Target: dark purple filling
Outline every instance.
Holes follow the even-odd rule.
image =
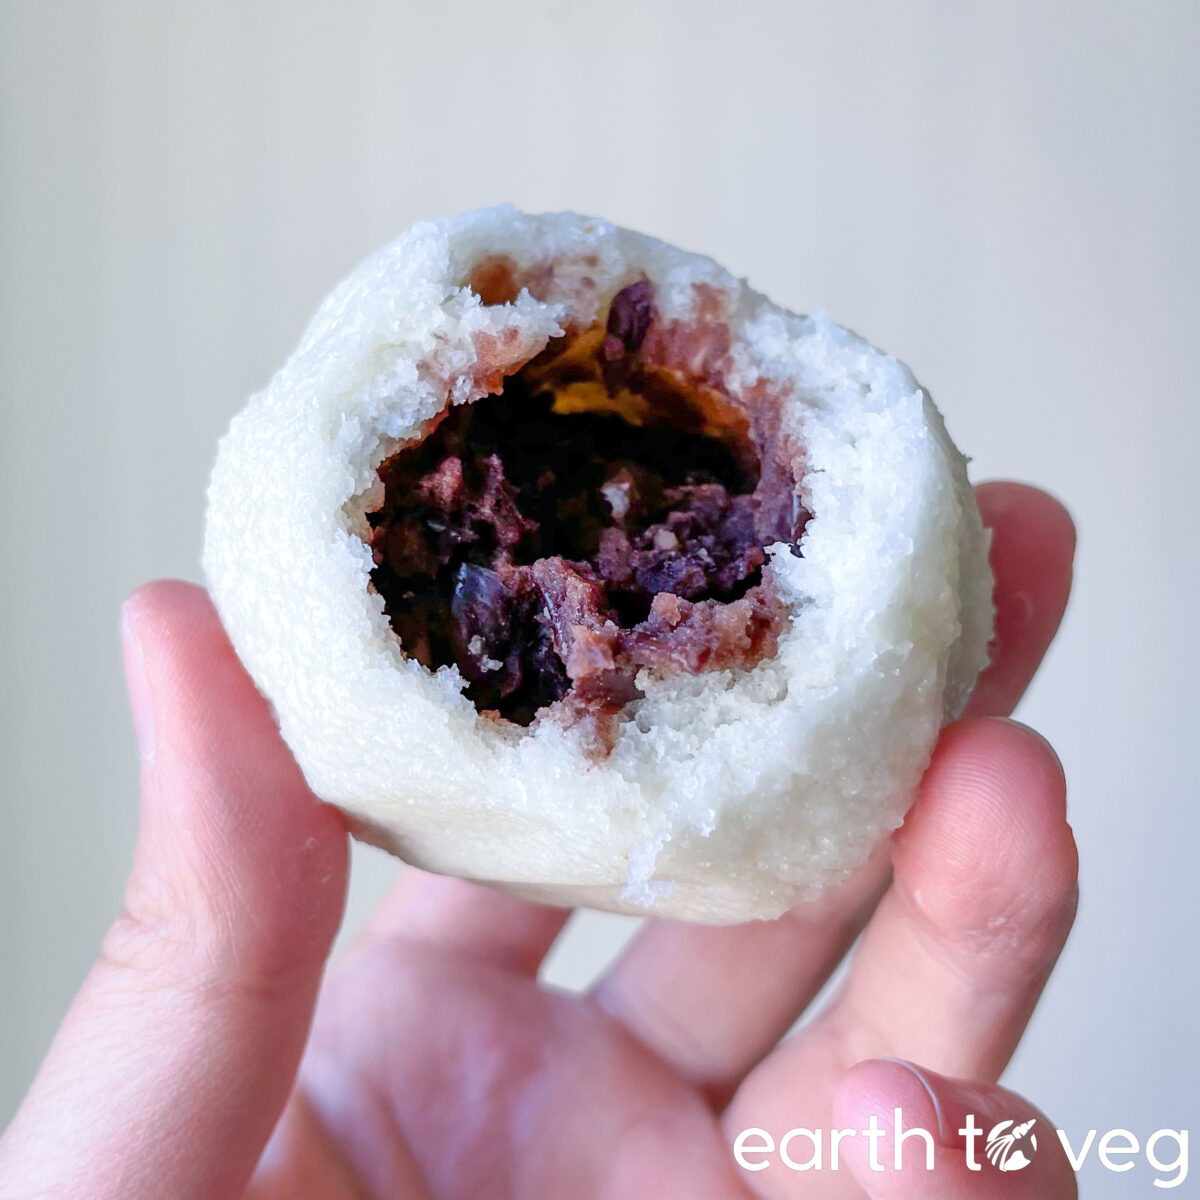
[[[614,712],[639,694],[633,678],[641,667],[662,671],[750,665],[773,651],[784,612],[762,577],[765,543],[797,540],[806,514],[795,511],[790,488],[761,487],[756,457],[748,448],[666,424],[632,424],[613,412],[555,412],[557,379],[540,358],[506,379],[502,392],[451,410],[425,440],[390,457],[381,467],[383,504],[368,516],[376,567],[371,576],[406,653],[431,668],[456,663],[475,707],[527,725],[538,710],[569,695],[584,710]],[[617,294],[596,357],[597,374],[611,393],[638,383],[637,352],[655,317],[649,285],[640,282]]]

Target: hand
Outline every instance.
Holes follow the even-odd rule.
[[[146,586],[125,607],[126,670],[143,759],[142,828],[125,904],[0,1149],[0,1196],[148,1200],[528,1197],[533,1200],[827,1196],[1054,1198],[1074,1195],[1074,1178],[1047,1120],[994,1083],[1016,1045],[1074,917],[1076,862],[1058,760],[1039,736],[1006,720],[1056,630],[1068,592],[1074,532],[1063,509],[1043,494],[1008,483],[979,489],[998,579],[998,650],[964,720],[945,730],[916,805],[890,847],[841,890],[773,922],[719,929],[650,922],[589,995],[571,997],[538,987],[535,974],[568,915],[458,881],[408,871],[323,988],[322,969],[343,910],[348,840],[340,815],[313,799],[201,590],[174,582]],[[863,1128],[873,1112],[887,1125],[894,1106],[940,1141],[937,1171],[927,1176],[919,1143],[902,1173],[871,1171],[864,1138],[841,1143],[841,1169],[799,1173],[779,1162],[754,1173],[736,1165],[731,1146],[740,1129]],[[1019,1173],[969,1172],[954,1133],[967,1111],[982,1125],[1036,1116],[1046,1133],[1031,1167]],[[837,996],[801,1033],[780,1042],[866,926]]]

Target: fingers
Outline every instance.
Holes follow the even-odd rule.
[[[920,1062],[947,1074],[994,1081],[1019,1038],[1069,930],[1075,909],[1077,857],[1064,810],[1064,781],[1056,756],[1036,734],[1009,721],[992,718],[960,722],[946,731],[924,780],[921,795],[893,844],[894,880],[866,929],[841,989],[831,1005],[801,1032],[776,1048],[744,1081],[726,1116],[734,1127],[827,1123],[833,1089],[848,1067],[866,1058],[892,1056]],[[804,1099],[796,1102],[798,1080],[804,1083]]]
[[[841,1169],[848,1169],[871,1200],[1069,1200],[1077,1194],[1075,1173],[1050,1121],[1023,1098],[994,1085],[966,1082],[946,1077],[902,1061],[875,1060],[856,1065],[840,1083],[833,1101],[833,1127],[854,1130],[856,1135],[841,1141]],[[865,1137],[873,1119],[884,1135],[878,1138]],[[901,1141],[897,1138],[897,1115],[899,1111]]]
[[[0,1175],[6,1195],[117,1197],[205,1197],[240,1194],[290,1089],[309,1024],[322,964],[341,916],[346,874],[346,837],[339,817],[315,801],[277,733],[270,712],[233,654],[205,593],[188,585],[161,582],[142,589],[127,602],[124,625],[130,696],[143,755],[142,823],[124,912],[111,929],[103,950],[63,1024],[32,1090],[0,1145]]]
[[[1059,502],[1042,491],[1020,484],[996,481],[982,484],[975,491],[984,524],[992,530],[991,561],[996,580],[994,596],[996,628],[992,649],[992,663],[980,676],[968,707],[968,716],[1009,715],[1023,694],[1058,629],[1070,590],[1076,533],[1069,514]]]
[[[712,928],[652,923],[635,938],[616,965],[598,983],[593,993],[596,1002],[721,1107],[743,1077],[789,1027],[817,993],[856,938],[889,878],[889,860],[884,847],[849,882],[815,901],[795,908],[776,921]]]
[[[418,945],[437,946],[518,974],[534,976],[569,916],[571,911],[537,904],[483,886],[407,868],[375,914],[351,951],[351,956],[367,951],[381,939],[393,939]]]
[[[719,1101],[788,1029],[818,991],[859,932],[888,879],[887,854],[882,852],[846,887],[813,904],[801,906],[778,921],[723,929],[656,923],[648,925],[597,987],[596,999],[656,1051]],[[1059,624],[1070,586],[1074,533],[1070,518],[1058,502],[1039,490],[1011,482],[981,484],[976,492],[985,523],[992,528],[998,634],[991,666],[982,675],[970,706],[973,713],[1001,715],[1011,711],[1031,679]]]
[[[833,1094],[844,1073],[859,1060],[887,1056],[916,1061],[950,1075],[994,1081],[1013,1050],[1070,928],[1075,906],[1076,852],[1064,811],[1064,781],[1056,756],[1036,734],[1010,721],[994,718],[962,721],[946,731],[924,780],[920,797],[893,843],[893,882],[870,921],[834,1002],[798,1034],[779,1045],[742,1083],[725,1114],[727,1129],[829,1127]],[[843,1195],[835,1190],[807,1192],[795,1181],[782,1183],[773,1195]]]
[[[822,1023],[850,1048],[851,1061],[882,1053],[910,1058],[945,1072],[990,1080],[997,1078],[1016,1045],[1071,926],[1076,905],[1077,853],[1065,815],[1065,784],[1059,762],[1050,747],[1032,731],[1006,720],[964,721],[948,730],[928,771],[920,799],[893,842],[894,881],[868,926],[840,995]]]

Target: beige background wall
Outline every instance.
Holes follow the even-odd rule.
[[[1061,639],[1022,714],[1057,742],[1067,766],[1084,867],[1080,925],[1010,1077],[1071,1129],[1125,1125],[1140,1133],[1196,1120],[1197,840],[1197,488],[1200,409],[1196,395],[1200,5],[1174,2],[806,3],[345,2],[208,0],[204,3],[0,0],[0,390],[0,557],[5,575],[0,600],[0,1119],[10,1113],[115,907],[135,828],[134,757],[117,664],[117,607],[124,592],[149,575],[196,576],[204,484],[217,437],[235,408],[285,357],[320,295],[369,250],[414,218],[501,200],[593,211],[710,253],[792,307],[820,306],[908,360],[942,404],[979,477],[1006,474],[1049,484],[1074,508],[1082,528],[1077,594]],[[555,979],[584,980],[628,927],[617,919],[583,918],[553,962]],[[392,861],[361,854],[353,899],[356,918],[393,873]],[[1094,1175],[1091,1195],[1142,1195],[1128,1176]]]

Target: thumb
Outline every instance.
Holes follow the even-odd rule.
[[[0,1143],[0,1193],[3,1197],[208,1198],[240,1195],[293,1083],[323,965],[342,913],[347,869],[347,837],[338,815],[314,800],[276,730],[269,709],[238,662],[204,591],[188,584],[156,583],[139,590],[125,605],[123,630],[130,699],[142,754],[142,820],[126,900],[25,1101]]]
[[[834,1096],[834,1124],[863,1133],[873,1126],[883,1131],[878,1140],[860,1136],[843,1141],[845,1163],[871,1200],[1069,1200],[1077,1195],[1076,1178],[1051,1122],[1024,1098],[995,1085],[952,1079],[901,1060],[879,1059],[860,1063],[845,1075]]]

